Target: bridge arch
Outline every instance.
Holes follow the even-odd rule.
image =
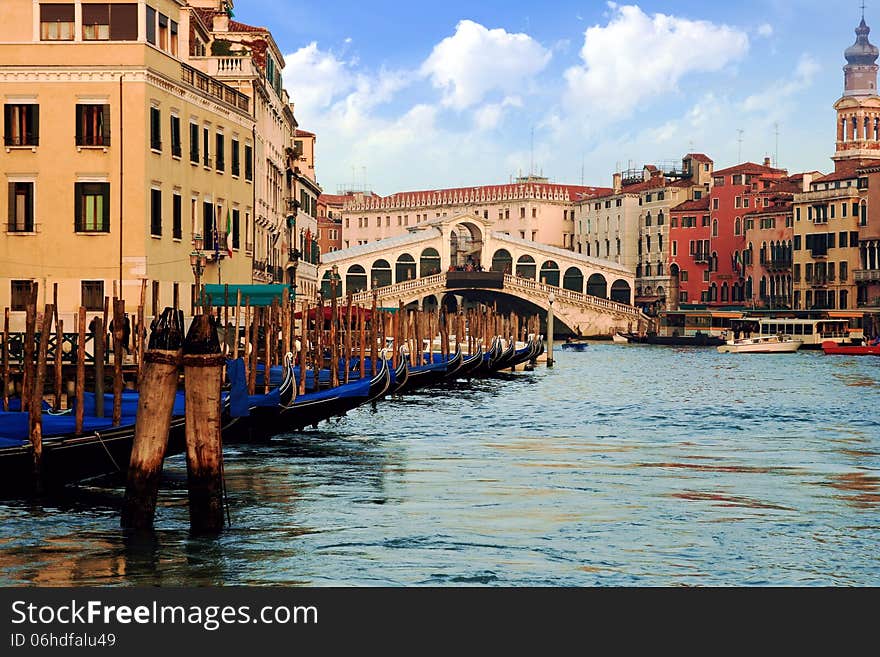
[[[560,271],[559,266],[554,260],[546,260],[541,266],[539,280],[547,285],[551,285],[556,287],[560,287]]]
[[[384,259],[379,259],[374,261],[371,268],[371,288],[378,288],[388,286],[392,284],[392,272],[391,267],[388,261]]]
[[[602,274],[594,273],[589,278],[587,282],[587,294],[593,296],[603,298],[607,298],[607,280]]]
[[[354,264],[349,267],[346,274],[345,283],[345,292],[354,294],[368,289],[368,281],[366,271],[364,267],[358,264]]]
[[[506,249],[501,248],[495,251],[492,259],[491,270],[492,271],[508,273],[512,273],[513,269],[512,265],[513,261],[511,253]]]
[[[517,259],[516,270],[516,275],[520,277],[529,279],[536,280],[536,266],[534,258],[530,255],[524,254]]]
[[[483,243],[483,233],[480,227],[472,221],[463,220],[455,223],[450,227],[449,241],[450,251],[450,264],[455,267],[481,264]]]
[[[582,271],[577,267],[569,267],[565,272],[563,279],[563,288],[581,293],[584,291],[584,277]]]
[[[440,255],[436,248],[429,247],[424,249],[421,253],[420,259],[419,276],[424,277],[430,276],[441,272]]]
[[[416,262],[412,255],[408,253],[402,253],[397,259],[395,269],[395,282],[397,283],[416,278]]]
[[[330,299],[332,296],[332,290],[331,279],[333,275],[332,271],[328,270],[324,274],[321,280],[321,295],[326,299]],[[343,293],[342,286],[341,284],[336,284],[336,296],[341,297]]]
[[[631,287],[627,281],[619,279],[612,284],[611,291],[611,300],[619,303],[628,304],[632,303]]]

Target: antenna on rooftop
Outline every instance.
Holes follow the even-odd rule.
[[[738,143],[738,155],[737,162],[738,164],[742,162],[742,154],[741,156],[743,138],[744,130],[742,129],[737,129],[738,137],[737,139]]]
[[[779,122],[774,122],[775,142],[774,165],[777,169],[779,166],[779,159],[778,155],[779,147]]]
[[[580,180],[581,184],[581,186],[584,186],[584,175],[585,161],[585,157],[583,153],[582,153],[581,174]]]

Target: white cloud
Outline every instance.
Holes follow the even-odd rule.
[[[767,23],[762,23],[757,29],[757,35],[764,38],[768,38],[773,35],[773,27]]]
[[[623,118],[640,105],[658,96],[676,91],[678,82],[689,73],[718,71],[743,57],[749,49],[748,36],[741,30],[701,20],[691,20],[663,14],[646,15],[638,6],[620,6],[608,2],[612,17],[607,25],[589,27],[584,34],[584,44],[581,50],[582,65],[569,68],[565,73],[568,90],[565,96],[566,107],[571,114],[583,115],[599,109],[606,117]]]
[[[496,129],[501,124],[506,108],[511,107],[522,107],[523,103],[520,97],[514,96],[505,98],[501,103],[492,103],[484,105],[474,110],[474,126],[477,130],[486,131]]]
[[[793,96],[811,85],[816,75],[821,68],[817,61],[808,54],[802,54],[799,60],[793,75],[785,80],[777,80],[761,93],[750,95],[742,103],[743,109],[750,112],[778,113],[785,107],[784,103]]]
[[[544,69],[551,58],[551,53],[528,35],[509,33],[503,29],[489,29],[470,20],[463,20],[457,24],[455,34],[444,39],[434,47],[430,55],[421,66],[421,73],[431,79],[433,85],[443,92],[442,104],[460,111],[478,103],[493,91],[508,95],[521,92],[528,86],[535,75]]]

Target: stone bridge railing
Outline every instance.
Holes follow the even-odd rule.
[[[605,314],[615,314],[635,322],[649,320],[638,308],[614,301],[542,283],[531,279],[518,277],[507,274],[504,278],[504,291],[525,297],[538,297],[546,301],[552,292],[558,301]],[[375,289],[380,300],[404,298],[412,294],[414,296],[432,294],[447,290],[446,283],[446,272],[430,276],[404,281],[388,286]],[[353,295],[353,303],[363,306],[370,305],[374,290],[366,290]]]

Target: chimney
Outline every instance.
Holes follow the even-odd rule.
[[[768,156],[767,155],[764,159],[764,166],[769,168],[770,166],[771,168],[771,158]]]
[[[614,193],[620,193],[622,189],[622,178],[621,173],[618,172],[613,174],[613,189]]]
[[[216,33],[229,32],[229,17],[227,13],[223,12],[224,13],[215,13],[213,17],[212,32]]]
[[[813,173],[803,173],[803,192],[809,192],[810,188],[813,178]]]

